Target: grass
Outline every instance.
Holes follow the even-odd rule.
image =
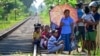
[[[46,9],[46,11],[43,11],[40,15],[40,19],[41,17],[42,24],[46,25],[50,25],[50,20],[49,13]]]
[[[21,16],[20,18],[17,18],[17,20],[10,20],[6,21],[4,20],[0,20],[0,31],[7,29],[13,26],[18,23],[24,19],[25,19],[25,16]]]
[[[16,54],[11,54],[7,56],[10,56],[11,55],[11,56],[32,56],[32,53],[16,53]],[[3,55],[0,55],[0,56],[3,56]],[[4,55],[5,56],[5,55]]]
[[[100,56],[100,48],[96,48],[96,55],[95,56]],[[82,47],[82,45],[81,40],[78,45],[81,47]],[[93,56],[95,55],[93,55],[94,53],[94,51],[92,49],[91,54]],[[79,55],[80,55],[80,54],[79,53]]]
[[[43,17],[41,18],[42,24],[46,25],[50,25],[50,19],[47,17]]]
[[[16,23],[16,21],[12,22],[4,21],[2,22],[0,22],[0,30],[3,30],[8,28],[14,24]],[[13,23],[13,24],[12,25],[12,23]]]

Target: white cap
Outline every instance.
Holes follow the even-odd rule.
[[[98,5],[96,1],[92,1],[89,5],[91,8],[91,6],[98,7]]]

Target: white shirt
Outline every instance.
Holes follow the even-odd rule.
[[[93,16],[91,15],[93,14],[84,14],[82,17],[82,19],[86,19],[84,20],[95,22],[95,20]]]
[[[84,14],[82,17],[82,19],[86,19],[84,20],[95,22],[95,20],[93,16],[91,15],[93,14]],[[81,22],[77,25],[80,26],[84,26],[84,24],[85,23]]]
[[[79,20],[81,17],[82,19],[82,17],[84,13],[83,9],[78,9],[77,11]],[[78,25],[79,26],[84,26],[84,23],[83,22],[79,22]]]
[[[83,22],[79,22],[78,25],[79,26],[84,26],[84,23]]]

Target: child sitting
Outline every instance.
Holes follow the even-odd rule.
[[[46,25],[44,31],[42,33],[40,45],[42,49],[43,48],[46,49],[47,47],[47,42],[50,35],[49,36],[50,32],[49,34],[50,29],[48,25]]]
[[[48,52],[51,53],[59,51],[63,51],[64,47],[63,41],[61,40],[62,41],[57,41],[58,31],[56,30],[52,30],[52,35],[49,39],[48,41],[48,45],[47,49],[48,47]]]

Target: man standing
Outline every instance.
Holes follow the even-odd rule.
[[[92,14],[95,20],[95,27],[94,34],[93,38],[95,38],[94,41],[92,41],[94,51],[96,51],[96,40],[95,42],[96,38],[96,33],[99,33],[95,30],[97,30],[97,25],[99,24],[100,18],[100,14],[98,12],[99,5],[98,4],[96,1],[92,1],[89,5],[89,6],[91,9]],[[99,41],[100,41],[100,40],[99,39]],[[94,53],[95,55],[95,52]]]

